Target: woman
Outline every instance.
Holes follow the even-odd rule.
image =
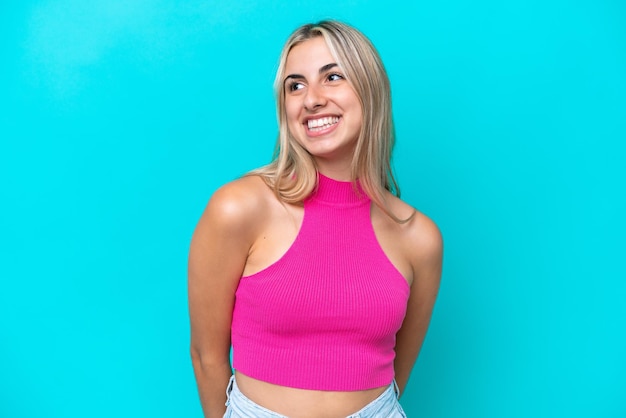
[[[277,154],[273,162],[216,190],[194,232],[189,257],[189,294],[192,360],[205,416],[302,417],[358,417],[405,416],[397,400],[405,387],[424,338],[438,290],[441,271],[442,239],[434,222],[399,199],[390,164],[393,135],[389,80],[375,47],[357,30],[338,21],[326,21],[299,27],[284,45],[275,84],[279,125]],[[232,343],[234,376],[228,356]]]

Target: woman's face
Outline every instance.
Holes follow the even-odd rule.
[[[285,89],[285,107],[288,129],[298,143],[317,159],[336,162],[343,161],[350,163],[362,125],[362,109],[358,96],[335,61],[323,37],[315,37],[293,47],[289,53],[286,61],[284,85]]]

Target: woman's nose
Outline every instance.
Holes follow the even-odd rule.
[[[324,106],[326,104],[326,100],[321,86],[309,85],[307,88],[307,90],[304,102],[305,109],[311,111]]]

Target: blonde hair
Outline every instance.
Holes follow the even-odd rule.
[[[393,214],[388,208],[385,201],[385,190],[389,191],[399,197],[400,191],[392,172],[391,155],[395,140],[391,106],[391,96],[389,79],[378,52],[368,38],[355,28],[338,21],[325,20],[315,24],[307,24],[300,27],[291,34],[283,47],[274,84],[276,98],[279,132],[273,159],[270,164],[250,172],[249,175],[260,175],[274,191],[280,199],[288,203],[300,203],[313,192],[317,184],[317,171],[314,159],[292,136],[287,127],[285,108],[285,87],[283,81],[287,57],[293,47],[308,40],[318,37],[323,37],[330,51],[354,89],[361,103],[363,124],[357,142],[351,165],[351,179],[355,184],[357,179],[367,196],[388,215],[398,222],[407,222],[410,218],[402,220]]]

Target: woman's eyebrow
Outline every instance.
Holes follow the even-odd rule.
[[[284,80],[284,84],[288,79],[300,79],[302,80],[306,78],[302,75],[298,74],[291,74],[287,76],[286,76]]]
[[[339,67],[337,63],[330,63],[323,66],[319,69],[319,74],[322,74],[335,67]]]
[[[326,72],[335,67],[339,67],[337,63],[330,63],[320,67],[319,71],[319,74],[322,74]],[[289,79],[304,79],[306,78],[302,75],[298,74],[290,74],[285,77],[284,82],[285,82]]]

